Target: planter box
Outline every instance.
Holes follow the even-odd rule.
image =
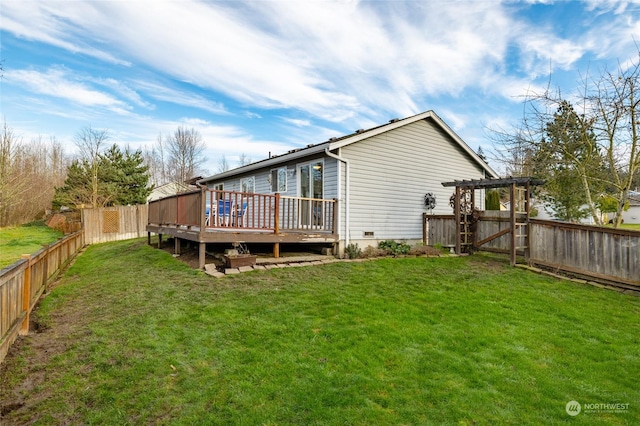
[[[254,266],[256,263],[257,256],[248,254],[242,254],[240,255],[226,255],[224,256],[226,267],[231,268],[238,268],[242,266]]]

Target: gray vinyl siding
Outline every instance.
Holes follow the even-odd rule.
[[[342,148],[342,156],[350,160],[350,230],[349,237],[351,241],[366,240],[364,232],[374,232],[374,240],[393,239],[421,239],[422,231],[423,197],[428,191],[436,194],[437,204],[433,214],[451,214],[452,210],[448,203],[454,189],[442,187],[441,182],[465,179],[485,178],[483,170],[465,151],[437,126],[426,119],[352,144]],[[482,200],[481,194],[476,194],[477,200]]]

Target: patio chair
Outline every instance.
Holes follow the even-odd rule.
[[[225,226],[229,226],[231,221],[231,213],[232,209],[230,200],[226,200],[220,199],[218,201],[218,205],[216,219],[216,225]],[[218,223],[219,220],[222,223]]]
[[[236,214],[237,214],[236,225],[237,226],[246,227],[247,225],[247,219],[246,215],[248,202],[244,201],[241,208],[238,208]]]

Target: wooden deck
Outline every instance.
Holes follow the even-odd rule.
[[[204,268],[204,258],[207,243],[274,243],[274,257],[279,257],[279,243],[325,243],[332,244],[338,241],[337,228],[337,200],[317,199],[279,196],[281,194],[261,194],[203,189],[179,194],[150,202],[147,229],[149,243],[152,232],[159,235],[159,246],[164,234],[176,238],[176,251],[181,239],[198,242],[200,250],[200,267]]]

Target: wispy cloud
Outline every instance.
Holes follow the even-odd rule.
[[[34,93],[50,96],[83,106],[95,106],[107,108],[113,112],[121,114],[127,113],[128,105],[122,101],[104,92],[96,90],[81,80],[75,77],[64,68],[51,68],[45,71],[29,70],[9,70],[4,75],[7,84],[20,85]]]
[[[206,111],[216,114],[229,114],[222,103],[209,100],[203,96],[194,94],[188,91],[171,88],[165,85],[160,84],[148,81],[136,80],[133,83],[137,90],[145,92],[147,96],[151,97],[157,100],[200,109]]]

